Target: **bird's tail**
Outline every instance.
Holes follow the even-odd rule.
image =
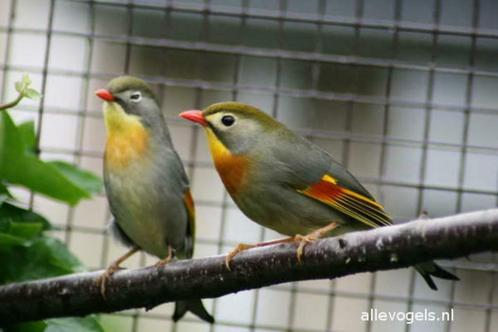
[[[459,280],[459,278],[453,274],[445,270],[435,263],[431,261],[427,262],[421,263],[414,266],[415,268],[421,275],[432,290],[437,290],[437,286],[431,276],[443,279],[452,280]]]
[[[214,323],[214,319],[207,311],[203,305],[202,301],[199,299],[192,299],[194,300],[179,301],[175,303],[175,308],[174,313],[172,318],[175,322],[182,318],[189,310],[191,312],[201,319],[205,321],[210,323]]]

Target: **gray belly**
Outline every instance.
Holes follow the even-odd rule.
[[[181,188],[168,188],[167,181],[161,181],[160,175],[156,174],[151,170],[144,172],[144,166],[134,170],[131,166],[124,171],[106,174],[106,188],[112,212],[117,222],[126,235],[140,248],[150,254],[163,258],[168,254],[168,246],[171,245],[180,254],[184,250],[187,222],[187,218],[182,195]]]

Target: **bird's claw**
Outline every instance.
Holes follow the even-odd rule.
[[[298,244],[298,247],[296,251],[296,254],[298,262],[301,263],[302,261],[302,257],[304,253],[304,249],[306,245],[315,241],[319,238],[313,234],[310,234],[303,236],[299,234],[294,237],[294,241]]]
[[[97,280],[97,283],[100,289],[100,292],[103,298],[106,299],[106,285],[109,280],[114,273],[122,269],[124,269],[117,264],[113,263],[114,264],[111,264]]]
[[[158,261],[154,266],[157,267],[162,267],[168,264],[172,261],[173,257],[173,249],[170,245],[168,248],[168,255],[163,259]]]
[[[318,229],[311,233],[304,236],[299,234],[294,237],[294,242],[298,244],[298,247],[296,253],[298,262],[301,263],[302,261],[302,257],[304,253],[304,249],[306,245],[311,243],[325,236],[335,229],[339,225],[335,222],[331,222],[331,223],[322,228]]]
[[[156,263],[155,262],[154,267],[163,267],[171,262],[172,258],[167,257],[166,259],[160,260]]]
[[[256,247],[256,245],[246,244],[242,243],[240,244],[239,244],[231,251],[226,255],[225,260],[225,265],[230,272],[231,270],[230,263],[233,258],[241,252],[252,248]]]

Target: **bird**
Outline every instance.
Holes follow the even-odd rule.
[[[195,210],[194,203],[189,187],[189,182],[180,158],[173,145],[168,128],[155,96],[149,85],[141,79],[130,76],[120,76],[111,80],[104,89],[100,89],[95,92],[98,97],[103,100],[103,115],[107,134],[104,157],[104,183],[110,208],[113,218],[110,224],[110,230],[119,241],[130,248],[128,252],[110,264],[99,279],[101,292],[104,297],[106,283],[113,273],[120,269],[120,264],[140,250],[160,258],[155,266],[162,266],[170,262],[174,257],[187,259],[193,256],[195,233]],[[173,320],[177,321],[190,311],[207,322],[213,323],[214,319],[205,309],[200,299],[176,302]]]
[[[190,110],[180,113],[179,117],[201,125],[205,130],[209,147],[214,164],[228,193],[241,211],[251,220],[263,226],[289,237],[256,244],[240,244],[226,256],[225,263],[229,270],[232,258],[240,252],[254,247],[286,242],[295,242],[298,246],[296,254],[300,263],[306,245],[322,237],[334,236],[354,231],[369,229],[391,225],[393,221],[384,208],[347,169],[323,149],[301,136],[295,133],[266,113],[253,106],[233,101],[214,103],[203,110]],[[432,290],[438,290],[432,276],[444,279],[459,280],[456,276],[432,262],[425,262],[414,266]]]

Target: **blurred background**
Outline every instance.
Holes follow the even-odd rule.
[[[218,101],[236,100],[256,105],[322,147],[348,167],[400,222],[416,217],[424,209],[433,217],[498,206],[498,2],[491,0],[300,0],[0,0],[0,101],[15,99],[14,83],[27,71],[44,97],[41,101],[26,101],[10,114],[17,120],[35,119],[40,135],[41,156],[45,159],[64,159],[101,175],[105,135],[100,102],[93,93],[115,75],[134,74],[151,83],[158,95],[176,146],[190,175],[199,218],[195,257],[226,253],[239,242],[251,243],[280,236],[246,219],[227,196],[211,161],[202,130],[176,117],[184,109],[201,108]],[[204,301],[218,322],[211,327],[190,315],[176,325],[170,319],[174,305],[166,304],[151,311],[133,310],[104,316],[114,331],[276,332],[281,331],[498,331],[497,260],[489,253],[460,260],[440,263],[460,276],[461,282],[436,281],[440,290],[433,293],[412,269],[359,274],[338,279],[285,284]],[[37,195],[33,206],[61,228],[55,232],[90,269],[101,269],[126,251],[104,232],[109,213],[104,194],[72,208]],[[454,307],[454,322],[361,322],[361,313],[373,307],[387,311],[446,311]],[[154,258],[137,255],[126,266],[137,267],[154,263]],[[30,197],[24,190],[15,191],[18,196]]]

